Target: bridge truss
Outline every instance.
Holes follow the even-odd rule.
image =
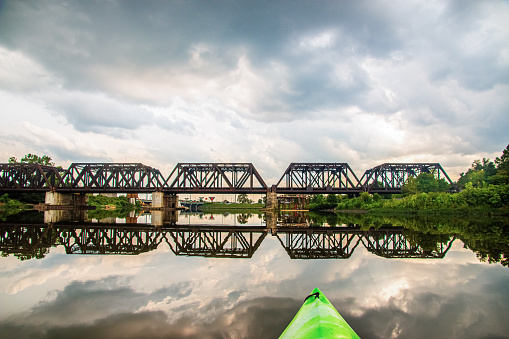
[[[166,181],[164,191],[171,193],[231,193],[266,193],[268,189],[264,181],[255,168],[252,163],[178,163]]]
[[[290,194],[324,194],[337,193],[341,194],[350,193],[357,193],[361,192],[361,187],[358,178],[347,163],[291,163],[279,181],[276,185],[276,192]]]
[[[0,189],[4,191],[20,191],[18,190],[38,192],[39,191],[46,191],[58,186],[62,181],[62,177],[64,176],[65,170],[57,167],[43,165],[32,163],[23,163],[7,164],[0,164]]]
[[[63,189],[67,189],[73,192],[80,192],[84,193],[93,192],[153,192],[160,189],[164,186],[165,180],[160,171],[154,168],[138,163],[73,163],[65,173],[62,183],[59,188]]]
[[[453,183],[447,174],[439,163],[384,163],[368,170],[366,170],[360,180],[360,182],[364,190],[373,193],[377,193],[400,192],[403,185],[407,181],[409,177],[416,177],[422,173],[431,173],[438,179],[444,179],[452,185]]]

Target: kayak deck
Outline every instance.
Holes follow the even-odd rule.
[[[348,324],[321,291],[316,287],[309,296],[305,300],[301,308],[285,330],[281,335],[280,339],[292,338],[295,339],[299,338],[301,339],[332,338],[361,339]]]

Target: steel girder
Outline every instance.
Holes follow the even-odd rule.
[[[444,179],[453,185],[453,183],[445,171],[439,163],[385,163],[365,171],[360,181],[362,185],[363,190],[374,193],[383,193],[388,192],[393,193],[400,192],[403,185],[408,179],[410,177],[415,177],[422,173],[433,173],[437,179]]]
[[[178,163],[168,178],[164,190],[166,192],[178,194],[179,193],[266,193],[268,189],[264,181],[255,168],[252,163]]]
[[[161,189],[164,186],[165,180],[160,171],[154,168],[138,163],[73,163],[66,172],[63,178],[63,182],[58,189],[76,192],[151,192]]]
[[[40,191],[42,192],[51,190],[58,186],[62,181],[65,170],[54,166],[47,166],[34,163],[20,163],[8,164],[4,163],[0,165],[0,189],[4,191],[17,191],[21,190],[28,191]]]
[[[337,193],[341,194],[361,192],[361,187],[358,178],[347,163],[291,163],[279,181],[276,185],[276,193],[306,194],[324,194]]]

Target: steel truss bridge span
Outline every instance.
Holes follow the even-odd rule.
[[[17,163],[15,164],[0,164],[0,192],[42,192],[53,191],[65,193],[142,193],[163,192],[169,194],[193,193],[200,194],[264,194],[270,192],[285,194],[357,194],[362,192],[397,193],[409,177],[414,177],[422,173],[432,173],[435,177],[446,180],[450,185],[454,184],[439,163],[386,163],[367,170],[359,180],[347,163],[294,163],[290,164],[276,185],[268,186],[252,163],[178,163],[167,178],[157,169],[138,163],[73,163],[66,169],[36,164]]]
[[[368,170],[364,173],[360,180],[364,190],[373,193],[377,192],[382,193],[392,192],[396,193],[400,192],[403,185],[410,177],[416,177],[422,173],[428,173],[432,174],[438,179],[445,179],[451,186],[453,183],[445,171],[439,163],[384,163]]]

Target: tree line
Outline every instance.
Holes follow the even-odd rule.
[[[389,195],[371,194],[364,192],[357,197],[351,198],[345,195],[330,194],[327,196],[317,195],[312,198],[308,207],[311,210],[325,210],[329,209],[342,210],[364,209],[385,211],[390,210],[436,210],[497,209],[509,206],[509,144],[501,155],[493,161],[489,159],[475,160],[467,171],[460,174],[460,177],[456,184],[460,191],[456,193],[451,193],[452,188],[450,184],[443,179],[437,179],[433,173],[422,173],[415,177],[409,177],[402,187],[402,195]]]

